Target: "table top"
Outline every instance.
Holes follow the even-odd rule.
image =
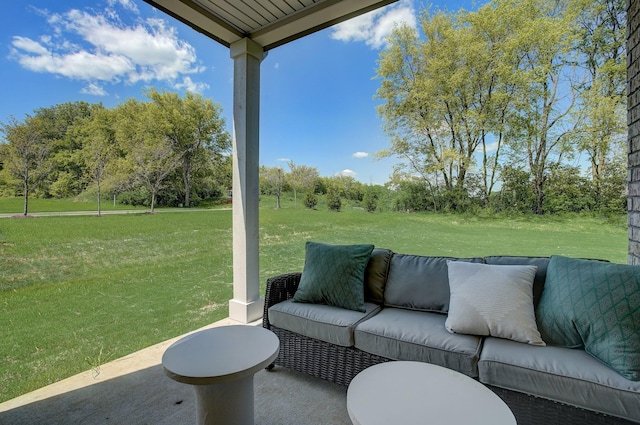
[[[188,384],[203,385],[222,382],[253,374],[271,364],[277,356],[279,349],[279,340],[273,332],[258,326],[234,325],[208,329],[190,334],[172,344],[163,354],[162,363],[166,374],[174,380]]]
[[[452,370],[423,362],[392,361],[367,368],[356,376],[349,386],[347,396],[347,408],[354,425],[379,425],[397,423],[406,425],[432,423],[444,423],[454,425],[516,425],[516,420],[507,405],[493,392],[472,378]]]

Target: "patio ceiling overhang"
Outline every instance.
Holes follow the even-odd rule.
[[[199,32],[228,47],[246,37],[262,47],[264,52],[362,14],[392,3],[398,0],[143,0],[184,23]]]
[[[229,48],[234,64],[233,111],[233,195],[232,213],[233,221],[233,297],[229,302],[229,318],[242,323],[249,323],[263,316],[264,301],[260,295],[259,257],[259,160],[260,64],[265,59],[267,51],[320,30],[397,1],[393,0],[144,0],[149,4],[161,10]]]

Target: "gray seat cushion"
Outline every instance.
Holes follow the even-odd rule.
[[[384,308],[381,312],[359,324],[355,330],[355,346],[361,350],[387,358],[395,360],[422,361],[446,367],[460,372],[472,377],[478,377],[477,364],[482,343],[482,338],[475,336],[448,333],[444,325],[447,315],[435,313],[421,312],[395,308]]]
[[[539,347],[497,338],[489,337],[485,339],[478,366],[479,370],[479,379],[483,383],[553,400],[579,407],[635,421],[640,421],[640,382],[629,381],[612,369],[601,363],[581,349],[573,349],[549,346]]]
[[[271,306],[268,311],[270,323],[276,327],[298,333],[305,336],[342,346],[354,346],[353,332],[356,325],[361,321],[377,313],[382,307],[374,303],[365,302],[365,313],[322,304],[300,303],[287,300]]]

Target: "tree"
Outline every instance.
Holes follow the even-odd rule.
[[[511,13],[519,17],[521,26],[517,30],[515,39],[518,55],[521,59],[518,68],[513,70],[513,79],[517,84],[515,100],[511,105],[508,121],[510,131],[512,152],[518,161],[523,159],[519,153],[524,152],[524,160],[528,166],[536,199],[533,213],[544,214],[545,185],[548,177],[549,170],[561,163],[562,157],[572,151],[571,138],[575,134],[577,123],[570,119],[577,97],[576,86],[575,53],[572,49],[573,40],[567,28],[572,24],[573,18],[566,8],[564,3],[557,3],[551,0],[506,0],[505,4],[511,5]]]
[[[575,29],[576,50],[580,53],[580,64],[584,70],[586,80],[580,88],[580,123],[578,135],[579,148],[586,152],[591,166],[591,176],[598,199],[601,195],[603,181],[608,173],[608,168],[617,166],[613,156],[620,145],[626,146],[626,55],[625,51],[626,29],[625,0],[574,0],[571,4],[577,14]]]
[[[297,208],[297,194],[298,190],[302,191],[312,189],[319,176],[319,174],[316,168],[303,165],[296,165],[293,161],[289,161],[288,164],[290,171],[287,176],[289,185],[293,188],[294,194],[294,207]]]
[[[47,193],[60,198],[78,195],[85,189],[88,182],[82,151],[83,147],[83,139],[77,136],[77,127],[83,123],[91,114],[93,106],[85,102],[67,102],[49,107],[36,109],[33,116],[38,118],[41,124],[41,136],[47,140],[51,147],[51,158],[53,165],[52,171],[48,177],[43,183],[43,188]]]
[[[221,106],[196,94],[187,91],[183,99],[174,92],[159,92],[153,88],[147,90],[146,94],[158,108],[159,118],[157,123],[159,131],[171,142],[174,151],[181,159],[180,167],[184,189],[184,206],[189,208],[192,189],[192,179],[197,167],[201,168],[207,166],[207,160],[216,159],[221,160],[224,153],[228,152],[231,147],[231,139],[229,134],[225,129],[225,122],[221,116]]]
[[[281,195],[285,178],[285,173],[281,167],[271,167],[261,166],[260,171],[261,189],[262,193],[276,196],[276,209],[281,209]]]
[[[476,152],[481,146],[485,200],[496,182],[496,174],[503,137],[506,109],[513,94],[513,85],[510,81],[510,65],[513,61],[501,43],[510,36],[509,26],[501,23],[502,16],[491,6],[486,6],[476,14],[462,11],[457,14],[439,12],[432,14],[425,12],[422,16],[422,30],[426,40],[420,40],[416,32],[407,27],[396,28],[389,39],[388,47],[381,53],[377,75],[383,81],[376,95],[386,102],[377,109],[384,120],[384,127],[391,139],[391,147],[378,154],[382,156],[398,156],[406,160],[405,167],[409,173],[419,175],[431,189],[442,185],[449,191],[459,192],[465,190],[466,177],[476,162]]]
[[[172,142],[166,136],[162,128],[158,124],[162,116],[159,106],[151,103],[140,102],[134,99],[130,99],[118,108],[118,123],[116,133],[116,138],[119,144],[124,147],[126,154],[126,159],[125,163],[131,174],[132,182],[142,184],[148,191],[151,198],[150,205],[153,214],[158,193],[164,186],[165,181],[169,175],[177,169],[182,159],[180,155],[174,151]]]
[[[82,152],[87,169],[91,174],[93,180],[97,186],[98,215],[101,216],[101,192],[102,184],[108,164],[116,155],[115,116],[113,111],[99,107],[93,113],[91,118],[85,125],[81,127],[84,132],[84,144]]]
[[[28,216],[29,194],[48,176],[52,169],[52,163],[50,159],[52,147],[42,135],[42,121],[36,117],[27,116],[22,124],[12,116],[7,124],[3,123],[0,129],[9,143],[7,151],[7,158],[3,161],[10,174],[21,182],[24,199],[23,215]]]

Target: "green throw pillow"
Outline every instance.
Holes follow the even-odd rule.
[[[373,245],[331,245],[314,242],[306,242],[305,262],[299,286],[293,298],[295,302],[321,303],[352,310],[364,312],[364,273],[374,247]]]
[[[540,302],[536,311],[538,327],[546,344],[576,348],[584,345],[584,350],[628,379],[635,381],[640,380],[640,266],[623,265],[591,260],[584,260],[553,256],[548,265],[546,281]]]

